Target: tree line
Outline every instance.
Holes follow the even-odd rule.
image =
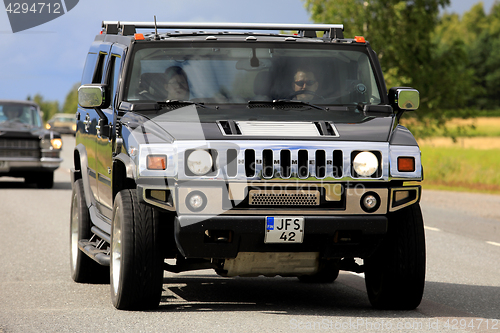
[[[78,97],[77,95],[80,84],[79,82],[74,84],[66,96],[64,103],[61,108],[58,101],[48,101],[44,99],[42,95],[38,94],[32,96],[28,95],[27,100],[33,101],[38,104],[43,112],[43,119],[46,123],[54,114],[59,113],[75,113],[77,109],[78,105]]]
[[[346,37],[364,36],[378,55],[385,77],[387,87],[400,86],[410,86],[420,91],[421,103],[419,111],[405,114],[427,125],[417,127],[422,133],[415,133],[420,136],[431,134],[434,129],[444,126],[445,121],[451,117],[468,117],[480,114],[491,114],[500,115],[500,25],[500,1],[496,0],[490,11],[486,13],[483,3],[479,2],[461,16],[455,13],[441,13],[450,5],[450,0],[304,0],[306,8],[309,12],[313,21],[317,23],[343,23]]]

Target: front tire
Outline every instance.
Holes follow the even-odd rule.
[[[418,203],[390,214],[389,219],[388,233],[385,240],[372,256],[365,259],[365,281],[369,299],[373,307],[381,309],[411,310],[416,308],[421,302],[424,290],[426,262],[424,229],[422,216],[419,204]]]
[[[117,309],[128,310],[134,309],[138,310],[151,309],[158,307],[161,297],[163,281],[163,267],[164,259],[161,252],[160,239],[160,233],[158,213],[150,207],[138,202],[135,190],[124,189],[118,193],[114,202],[113,213],[111,247],[111,270],[110,274],[112,302]]]

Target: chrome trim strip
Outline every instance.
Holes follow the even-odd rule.
[[[148,185],[147,187],[143,187],[142,197],[145,202],[169,211],[174,211],[176,210],[175,205],[176,200],[175,199],[175,191],[171,191],[170,188],[162,186],[156,186]],[[159,190],[170,191],[170,193],[173,197],[173,206],[167,203],[163,204],[159,201],[152,200],[147,198],[146,193],[147,190]]]

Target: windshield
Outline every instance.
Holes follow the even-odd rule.
[[[320,105],[340,105],[381,104],[381,98],[369,59],[364,48],[344,47],[334,48],[330,45],[312,44],[298,46],[294,45],[260,44],[248,42],[244,44],[211,44],[207,46],[193,43],[188,47],[168,47],[164,44],[148,45],[138,49],[132,56],[132,67],[129,73],[124,100],[131,102],[150,101],[182,100],[208,104],[245,104],[257,101],[289,100]]]
[[[71,114],[66,114],[68,115],[58,115],[54,116],[54,120],[56,121],[65,122],[74,122],[75,120],[75,116]]]
[[[32,105],[17,103],[4,103],[0,102],[0,126],[4,126],[31,127],[41,127],[41,120],[38,111],[36,107]]]

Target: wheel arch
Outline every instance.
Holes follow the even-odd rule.
[[[119,192],[124,189],[136,189],[135,174],[135,164],[131,158],[127,154],[121,153],[115,157],[113,161],[113,170],[112,189],[112,193],[113,201]]]
[[[74,162],[74,168],[72,171],[72,175],[73,181],[80,179],[82,179],[85,196],[86,204],[89,208],[92,204],[92,198],[87,167],[88,165],[87,151],[84,145],[80,143],[75,147],[73,156]]]

